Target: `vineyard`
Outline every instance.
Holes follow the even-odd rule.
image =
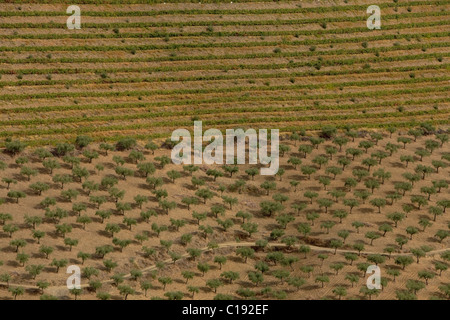
[[[81,9],[81,29],[70,30],[65,23],[69,16],[64,1],[24,1],[2,0],[0,6],[0,135],[4,139],[22,139],[35,146],[51,144],[74,139],[78,134],[87,134],[97,141],[116,141],[124,135],[141,140],[167,137],[177,127],[190,127],[194,119],[202,120],[205,127],[225,128],[244,127],[278,128],[283,131],[318,130],[324,125],[331,124],[339,128],[412,127],[427,120],[441,126],[449,123],[448,32],[450,1],[382,1],[378,4],[382,13],[382,29],[369,30],[366,25],[368,1],[201,1],[87,1],[77,1]]]

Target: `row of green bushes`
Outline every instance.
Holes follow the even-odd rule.
[[[178,100],[142,103],[136,103],[94,104],[80,105],[40,106],[39,108],[29,107],[5,109],[0,109],[0,114],[33,113],[39,112],[70,111],[77,110],[81,111],[88,110],[106,110],[129,109],[146,109],[153,112],[159,108],[171,106],[186,106],[195,105],[196,109],[193,113],[215,104],[235,102],[263,102],[267,103],[281,101],[300,101],[315,100],[318,98],[325,98],[330,99],[339,97],[340,99],[342,95],[331,94],[333,95],[321,95],[270,97],[265,96],[259,97],[240,96],[230,97],[221,97],[209,99],[193,99],[177,101]],[[416,104],[435,104],[443,102],[448,102],[447,98],[426,98],[428,99],[408,100],[394,100],[371,103],[367,102],[363,103],[354,103],[350,105],[359,109],[377,107],[377,106],[384,107],[403,105],[404,106]],[[412,97],[415,93],[420,94],[429,94],[443,92],[448,89],[436,87],[427,87],[414,92],[414,93],[402,91],[389,91],[389,96],[407,93]],[[303,106],[312,110],[323,110],[332,109],[337,106],[316,104],[313,106]],[[377,90],[374,95],[379,96],[384,94],[384,92],[379,93]],[[346,98],[352,94],[346,94]],[[364,96],[363,92],[360,96]]]
[[[384,129],[392,127],[399,128],[411,128],[416,127],[420,124],[420,120],[411,120],[403,121],[399,120],[394,122],[389,121],[377,123],[372,122],[366,123],[359,123],[347,122],[347,123],[332,121],[329,123],[340,129],[376,128],[380,128]],[[303,130],[312,131],[319,131],[323,128],[323,124],[319,123],[320,124],[310,124],[294,125],[279,127],[279,132],[290,132]],[[27,146],[32,147],[54,145],[63,142],[67,142],[67,138],[55,138],[55,136],[51,136],[36,140],[27,141]],[[144,141],[150,139],[169,138],[172,132],[150,132],[152,133],[138,134],[127,134],[126,137],[133,139]],[[102,133],[97,134],[93,133],[91,135],[93,141],[100,142],[116,142],[123,139],[123,135],[117,133],[113,135],[104,136]],[[448,120],[444,119],[439,120],[429,120],[427,121],[435,125],[448,125]],[[0,142],[0,147],[4,147],[4,142]],[[77,133],[70,134],[75,138]],[[221,130],[224,135],[226,130]]]
[[[207,55],[171,56],[150,57],[136,58],[121,58],[117,57],[99,58],[91,58],[87,57],[79,58],[74,57],[66,58],[54,58],[50,57],[44,58],[40,58],[28,57],[24,59],[8,58],[0,58],[0,63],[18,64],[51,63],[117,63],[156,62],[179,61],[212,60],[254,59],[261,58],[288,57],[292,58],[297,57],[307,57],[327,55],[345,55],[371,53],[383,53],[397,51],[420,49],[425,50],[435,48],[444,48],[450,46],[450,42],[430,42],[425,44],[420,43],[404,45],[388,46],[390,47],[383,46],[370,48],[326,50],[317,51],[317,48],[311,47],[309,51],[305,51],[261,53],[235,54],[214,55],[212,54]]]
[[[294,8],[281,8],[259,9],[182,9],[164,10],[142,11],[83,11],[83,16],[102,17],[154,16],[165,15],[197,15],[201,14],[224,15],[230,15],[243,14],[247,15],[256,14],[284,14],[307,13],[318,13],[344,11],[348,11],[352,10],[363,11],[367,10],[367,5],[334,5],[332,6],[314,7],[304,8],[300,7]],[[450,3],[448,0],[438,0],[430,1],[415,1],[394,3],[392,2],[378,3],[377,5],[381,8],[404,7],[426,6],[431,5],[445,5]],[[49,11],[12,11],[8,12],[0,12],[0,17],[25,16],[58,16],[65,15],[65,12]]]
[[[143,108],[148,107],[185,106],[198,106],[202,104],[234,103],[251,102],[278,102],[299,101],[327,99],[363,98],[369,96],[374,97],[402,95],[406,94],[412,96],[416,94],[435,94],[450,91],[450,86],[430,86],[416,89],[400,89],[392,90],[370,91],[365,91],[350,93],[324,94],[306,95],[301,93],[297,95],[267,96],[269,95],[259,96],[242,95],[201,99],[176,100],[147,103],[129,104],[118,104],[119,108],[130,106]],[[44,107],[34,110],[52,111],[60,111],[66,108],[67,110],[80,108],[95,109],[96,107],[92,105],[84,106],[74,105],[72,106],[66,106]],[[115,109],[117,105],[113,104],[97,105],[104,109]],[[18,108],[24,112],[32,112],[32,108]],[[0,109],[7,113],[9,109]]]
[[[140,91],[121,91],[97,92],[93,91],[87,92],[67,92],[47,93],[25,94],[10,94],[0,95],[0,100],[14,100],[33,99],[52,98],[73,97],[107,97],[130,96],[143,96],[168,95],[203,94],[240,92],[253,91],[278,91],[289,90],[312,89],[323,89],[342,88],[350,86],[364,87],[378,85],[416,84],[423,83],[437,83],[450,80],[450,76],[442,76],[431,78],[416,78],[393,80],[380,80],[358,81],[353,81],[338,83],[306,84],[300,84],[269,86],[254,86],[250,87],[244,86],[239,86],[223,88],[208,88],[186,89],[174,89],[164,90],[160,89],[150,91],[146,90]]]
[[[292,79],[292,77],[311,77],[329,75],[335,76],[338,75],[354,75],[356,74],[363,75],[389,72],[393,74],[399,72],[426,71],[448,69],[450,64],[436,64],[434,65],[419,65],[408,67],[380,68],[341,70],[296,72],[280,73],[248,74],[220,75],[206,76],[170,77],[157,77],[137,78],[137,77],[93,79],[55,80],[37,80],[29,81],[25,80],[15,81],[0,81],[0,88],[6,86],[30,86],[53,85],[65,85],[110,84],[138,83],[173,82],[202,81],[234,80],[251,79],[264,79],[281,78]]]
[[[203,120],[204,127],[211,126],[231,126],[245,124],[243,125],[262,123],[269,123],[272,125],[278,123],[316,121],[336,121],[366,119],[370,119],[369,123],[376,119],[401,118],[416,117],[424,115],[429,116],[447,114],[449,110],[437,110],[425,110],[405,112],[387,112],[337,115],[307,116],[287,116],[243,118],[244,117],[225,119],[209,119]],[[33,135],[42,137],[47,135],[68,134],[83,134],[95,132],[119,131],[128,130],[138,130],[154,128],[162,128],[167,127],[171,128],[188,127],[192,126],[192,120],[186,120],[177,121],[173,120],[166,120],[164,121],[143,123],[124,125],[109,125],[101,126],[93,124],[72,128],[30,129],[26,130],[8,131],[0,132],[0,137],[6,137],[31,136]]]
[[[355,58],[327,60],[322,59],[315,61],[296,62],[256,64],[217,64],[185,65],[171,66],[149,67],[94,68],[61,68],[39,69],[35,68],[31,69],[9,69],[0,70],[0,74],[19,74],[23,75],[34,74],[71,74],[92,73],[103,74],[107,75],[113,73],[136,72],[146,72],[150,73],[157,72],[170,72],[202,70],[221,70],[225,71],[234,70],[270,70],[290,68],[309,67],[313,67],[320,71],[320,67],[329,66],[333,66],[352,65],[360,63],[368,63],[375,64],[381,62],[394,62],[434,58],[441,59],[450,55],[450,53],[432,53],[428,54],[424,53],[423,54],[396,56],[377,57]]]
[[[327,17],[303,19],[293,19],[283,20],[279,19],[271,20],[238,20],[216,21],[213,23],[204,20],[179,22],[122,22],[100,23],[83,23],[83,28],[133,28],[131,27],[142,28],[171,27],[199,26],[208,27],[212,25],[217,26],[247,26],[270,25],[278,26],[283,25],[302,25],[318,23],[321,24],[326,23],[349,22],[365,22],[369,16],[362,10],[360,16],[338,17]],[[66,24],[52,22],[44,23],[0,23],[0,28],[10,29],[25,28],[44,28],[67,29]],[[396,14],[386,15],[383,17],[386,21],[395,19],[397,20],[403,17],[414,18],[420,18],[434,16],[445,16],[449,14],[443,10],[438,12],[427,12],[423,13],[419,12],[413,13]]]
[[[105,115],[85,117],[81,116],[59,118],[55,117],[47,118],[36,118],[28,120],[10,120],[0,121],[0,126],[21,126],[44,125],[75,123],[100,122],[127,121],[142,119],[171,118],[178,119],[182,117],[191,116],[207,115],[218,114],[222,115],[227,114],[237,114],[242,115],[248,113],[262,113],[291,112],[296,112],[316,110],[327,111],[337,111],[350,110],[355,111],[363,109],[364,110],[370,109],[372,111],[381,109],[383,110],[389,106],[422,105],[424,100],[432,101],[435,103],[449,102],[450,98],[412,100],[404,102],[399,101],[383,103],[384,102],[371,103],[349,104],[330,105],[300,106],[283,107],[278,106],[244,107],[234,107],[190,110],[172,111],[164,111],[146,110],[145,112],[122,115]],[[328,118],[328,115],[323,116]]]
[[[116,39],[137,38],[141,39],[156,38],[199,37],[235,37],[252,36],[256,37],[275,36],[313,36],[333,34],[368,33],[373,31],[366,27],[350,27],[346,28],[321,29],[317,30],[292,30],[262,31],[228,31],[210,32],[206,31],[192,32],[168,32],[158,31],[142,33],[143,32],[109,33],[67,33],[55,34],[51,33],[43,34],[6,34],[0,35],[0,39],[78,39]],[[428,21],[426,22],[415,22],[409,23],[387,24],[383,24],[383,30],[397,30],[413,28],[418,28],[447,25],[448,21]]]
[[[169,106],[184,106],[195,105],[196,109],[191,111],[192,114],[200,114],[204,112],[203,110],[212,107],[211,104],[224,103],[217,98],[212,99],[191,99],[187,101],[164,101],[160,102],[136,103],[94,104],[79,105],[41,106],[39,108],[31,107],[25,107],[5,109],[0,109],[0,114],[36,113],[69,111],[104,110],[133,109],[146,109],[153,112],[158,111],[157,109]],[[433,98],[405,100],[392,100],[377,102],[354,103],[346,105],[325,105],[319,104],[288,107],[271,106],[261,107],[257,111],[262,111],[266,110],[270,111],[283,110],[289,111],[312,110],[326,110],[345,109],[349,108],[360,109],[379,107],[406,106],[415,105],[436,104],[449,102],[450,98]],[[309,97],[310,96],[294,97],[289,97],[294,101],[306,101],[306,97],[310,100],[315,98],[315,96]],[[273,102],[264,97],[260,97],[260,102]],[[242,97],[238,97],[240,102],[245,102]],[[253,97],[252,102],[256,102],[256,97]],[[252,107],[246,106],[247,109],[253,109]],[[217,107],[212,110],[219,110]],[[419,94],[423,94],[422,90]]]
[[[149,83],[158,82],[171,82],[202,81],[231,80],[254,79],[264,79],[298,77],[311,77],[329,75],[335,76],[338,75],[356,75],[354,74],[364,75],[389,72],[390,73],[418,71],[424,71],[448,69],[450,64],[437,64],[435,65],[427,65],[407,67],[368,69],[344,70],[334,71],[300,72],[260,74],[221,75],[209,76],[172,77],[132,78],[113,78],[100,79],[56,80],[14,81],[6,81],[0,82],[0,87],[9,86],[29,86],[52,85],[78,85],[95,84],[140,83],[145,82]]]
[[[380,35],[374,32],[375,36],[369,36],[353,38],[317,39],[310,39],[298,41],[289,41],[285,40],[277,41],[263,41],[241,42],[196,43],[160,44],[113,46],[92,46],[88,45],[80,46],[26,46],[14,47],[4,46],[0,47],[0,51],[9,52],[47,52],[58,51],[62,52],[69,51],[96,51],[100,52],[109,51],[158,50],[172,50],[184,48],[227,48],[256,47],[269,46],[274,47],[282,45],[285,46],[297,46],[346,43],[354,43],[371,42],[381,40],[393,40],[410,39],[413,37],[409,34],[390,34]],[[416,34],[415,37],[425,38],[444,37],[450,36],[450,32],[437,32]],[[448,21],[443,21],[442,24],[448,24]]]

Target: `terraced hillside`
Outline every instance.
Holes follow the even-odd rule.
[[[66,2],[57,0],[31,1],[1,0],[0,8],[0,137],[26,139],[35,144],[45,144],[73,138],[78,134],[87,134],[99,140],[113,140],[123,135],[139,138],[166,136],[175,128],[191,126],[193,119],[202,119],[205,127],[227,128],[241,126],[273,128],[289,131],[300,128],[316,129],[325,124],[377,127],[387,125],[412,126],[427,119],[441,125],[449,122],[449,0],[403,1],[381,0],[376,3],[382,11],[382,30],[370,30],[366,27],[367,7],[375,3],[366,0],[306,1],[166,1],[132,0],[76,1],[82,12],[82,29],[70,31],[66,25]]]

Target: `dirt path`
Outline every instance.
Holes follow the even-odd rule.
[[[226,242],[218,245],[218,248],[214,249],[206,247],[200,249],[202,253],[205,252],[215,250],[220,248],[241,247],[251,247],[256,246],[256,242]],[[379,254],[385,256],[389,256],[389,254],[376,252],[363,251],[359,254],[358,251],[353,250],[349,250],[337,249],[336,253],[353,253],[363,255]],[[312,245],[308,245],[312,251],[317,252],[325,252],[334,253],[335,249],[334,248],[322,247]],[[9,283],[9,287],[14,287],[19,286],[25,289],[39,290],[38,286],[26,285],[22,285]],[[54,292],[63,289],[68,289],[65,285],[63,286],[56,286],[47,288],[46,291],[48,293]],[[441,249],[435,250],[426,253],[426,256],[429,256],[441,253],[450,249],[448,248]],[[156,270],[156,265],[153,265],[140,270],[144,274]],[[287,245],[283,243],[269,243],[267,246],[268,248],[273,247],[287,247]],[[392,257],[399,256],[411,256],[413,253],[392,253],[390,256]],[[172,259],[168,258],[168,259],[161,261],[167,264],[169,263],[173,263]],[[101,282],[104,284],[109,283],[113,283],[112,279]],[[188,258],[190,254],[186,253],[181,256],[181,258]],[[127,274],[123,277],[128,280],[131,276],[131,274]],[[80,287],[85,288],[89,287],[89,284],[84,284]],[[1,285],[7,286],[7,283],[0,282],[0,286]],[[302,245],[294,245],[290,247],[294,247],[298,248]]]

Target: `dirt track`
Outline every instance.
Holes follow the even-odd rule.
[[[224,243],[218,244],[218,248],[241,247],[251,247],[256,246],[256,242],[226,242]],[[334,248],[321,247],[317,246],[309,245],[311,251],[320,252],[335,252]],[[426,253],[426,256],[430,256],[444,252],[450,248],[445,248],[431,251]],[[30,289],[39,290],[38,286],[23,285],[19,285],[10,283],[9,286],[11,287],[18,286],[22,287],[26,289]],[[53,291],[66,288],[66,286],[54,286],[46,289],[46,293],[47,292],[51,294]],[[390,254],[367,251],[362,251],[359,255],[364,255],[379,254],[384,256],[388,256]],[[283,243],[278,243],[272,242],[267,245],[267,247],[287,247],[287,245]],[[337,249],[335,253],[355,253],[359,254],[356,250],[349,250]],[[142,269],[142,273],[147,273],[151,271],[156,270],[156,265],[152,265],[152,266]],[[399,256],[411,256],[413,253],[392,253],[390,256],[392,257]],[[203,252],[214,250],[213,249],[206,247],[199,249]],[[181,258],[188,258],[190,254],[186,253],[181,256]],[[167,259],[162,262],[167,263],[172,263],[172,259]],[[123,277],[127,279],[131,277],[131,274],[127,274]],[[85,288],[89,287],[89,284],[85,284],[80,287]],[[108,280],[101,283],[112,283],[112,280]],[[298,247],[302,245],[294,245],[290,247]],[[8,284],[0,282],[0,285],[6,285]]]

